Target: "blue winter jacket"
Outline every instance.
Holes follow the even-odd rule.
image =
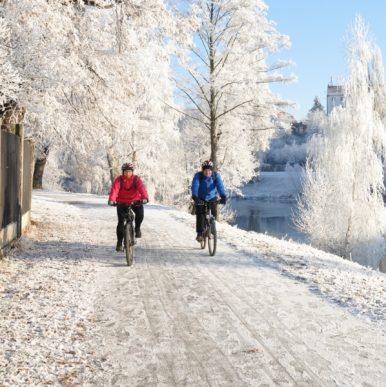
[[[192,193],[192,197],[198,197],[199,199],[208,201],[216,197],[218,193],[221,197],[226,196],[224,187],[223,182],[221,176],[219,172],[213,171],[212,176],[208,177],[204,176],[202,172],[197,172],[194,176],[191,187]],[[214,179],[214,175],[216,175],[215,182]]]

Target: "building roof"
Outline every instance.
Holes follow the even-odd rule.
[[[327,91],[327,95],[343,95],[343,86],[339,85],[328,85]]]

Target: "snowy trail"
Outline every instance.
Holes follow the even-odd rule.
[[[106,199],[92,196],[42,192],[34,196],[34,217],[38,223],[30,237],[24,239],[17,253],[3,265],[1,312],[6,318],[0,325],[1,348],[0,357],[0,385],[53,385],[147,386],[386,386],[386,336],[383,328],[353,316],[349,311],[329,302],[300,282],[286,276],[266,261],[241,252],[221,238],[216,256],[211,258],[194,240],[193,219],[159,206],[146,206],[142,239],[136,247],[134,267],[127,268],[123,254],[114,253],[116,215],[113,209],[105,206]],[[264,255],[279,253],[265,246]],[[23,305],[23,296],[27,292],[29,303]],[[10,312],[19,310],[17,320]],[[18,333],[11,333],[10,324]]]

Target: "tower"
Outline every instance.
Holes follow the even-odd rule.
[[[338,106],[344,106],[344,98],[343,87],[340,85],[333,85],[331,79],[331,81],[327,88],[327,114],[329,115],[334,108]]]

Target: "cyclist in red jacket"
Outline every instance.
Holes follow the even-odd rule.
[[[109,196],[108,205],[117,205],[118,224],[116,229],[117,237],[117,242],[116,251],[123,251],[122,242],[123,242],[125,205],[135,202],[141,202],[131,208],[135,214],[135,238],[141,238],[141,229],[140,231],[141,224],[144,218],[144,210],[143,205],[149,201],[149,197],[146,189],[141,179],[138,175],[134,175],[134,165],[131,163],[124,163],[121,168],[123,173],[115,179],[112,185]]]

